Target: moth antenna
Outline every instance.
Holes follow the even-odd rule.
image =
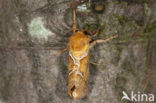
[[[73,12],[73,22],[74,20],[73,28],[73,32],[76,32],[77,28],[77,24],[76,15],[76,11],[74,7]]]

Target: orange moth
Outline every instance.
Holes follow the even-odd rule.
[[[69,39],[68,49],[69,51],[69,63],[68,86],[68,93],[72,98],[77,99],[85,97],[88,91],[88,84],[89,66],[89,52],[92,46],[93,46],[97,43],[104,43],[108,41],[117,37],[117,35],[113,35],[115,36],[109,38],[105,40],[98,40],[92,41],[92,37],[96,36],[98,33],[98,31],[94,34],[89,31],[85,30],[77,29],[76,13],[74,8],[73,10],[73,18],[74,22],[73,27],[73,33],[71,37]]]

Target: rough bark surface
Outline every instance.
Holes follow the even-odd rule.
[[[122,95],[123,97],[122,90],[129,94],[133,91],[136,93],[139,91],[146,94],[151,93],[156,95],[156,4],[155,0],[90,0],[90,2],[86,0],[81,0],[82,4],[90,4],[85,11],[77,10],[77,19],[79,27],[95,31],[98,27],[100,31],[99,34],[95,39],[106,39],[117,33],[120,36],[116,39],[104,44],[98,44],[91,49],[91,56],[90,61],[98,63],[99,65],[90,64],[89,91],[85,98],[78,100],[74,100],[67,94],[68,62],[68,53],[65,52],[58,56],[54,56],[58,51],[67,47],[69,35],[65,33],[72,27],[73,20],[72,19],[72,10],[70,7],[72,0],[0,0],[0,103],[130,103],[130,101],[125,100],[121,101]],[[33,19],[38,20],[40,24],[34,24],[37,25],[42,25],[42,21],[44,23],[44,27],[42,26],[34,32],[34,28],[31,25]],[[104,8],[99,12],[93,8],[101,4]],[[38,33],[42,29],[48,36],[44,35],[44,37],[38,34],[42,33],[42,31]]]

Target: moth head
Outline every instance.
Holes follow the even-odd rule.
[[[82,32],[87,36],[91,37],[92,35],[93,34],[89,31],[85,30]]]

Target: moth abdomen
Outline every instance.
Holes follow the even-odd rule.
[[[87,82],[85,81],[84,80],[82,77],[77,75],[77,76],[70,78],[69,82],[68,83],[68,91],[69,95],[75,99],[77,99],[85,97],[88,91],[88,80]]]

